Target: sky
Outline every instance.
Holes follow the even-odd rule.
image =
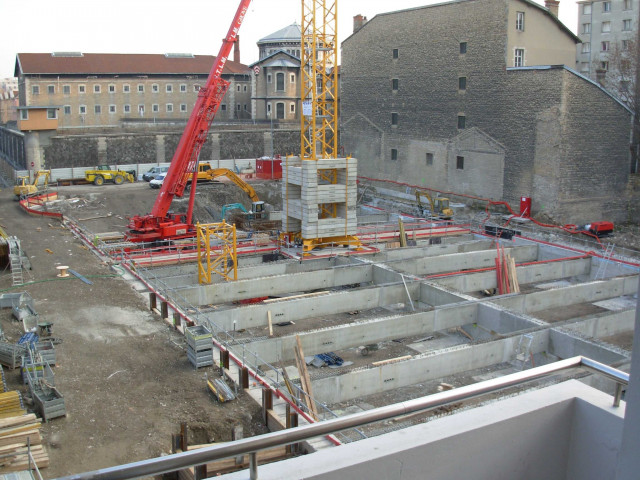
[[[191,53],[197,55],[217,55],[240,0],[0,0],[0,12],[10,16],[2,22],[2,39],[0,43],[0,78],[13,77],[16,53],[47,53],[57,51],[70,51],[88,53]],[[240,30],[241,62],[248,65],[259,59],[256,41],[295,22],[300,24],[302,0],[253,0]],[[377,14],[441,2],[437,0],[338,0],[338,41],[342,43],[352,32],[353,16],[361,14],[370,20]],[[574,0],[561,0],[559,17],[571,31],[576,32],[577,6]],[[534,0],[543,5],[545,0]]]

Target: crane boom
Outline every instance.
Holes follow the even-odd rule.
[[[240,0],[235,16],[209,74],[206,85],[199,90],[197,99],[172,160],[169,170],[150,214],[143,216],[134,216],[130,220],[127,238],[132,241],[150,241],[187,236],[193,231],[192,218],[195,196],[196,182],[192,182],[187,214],[170,216],[168,212],[174,197],[182,197],[189,178],[189,174],[197,171],[198,159],[201,149],[207,138],[208,132],[229,85],[222,77],[223,70],[250,4],[252,0]]]

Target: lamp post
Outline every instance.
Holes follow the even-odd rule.
[[[268,111],[267,114],[270,119],[270,133],[271,153],[271,159],[275,158],[274,157],[274,147],[273,136],[274,132],[273,131],[273,118],[272,111]]]

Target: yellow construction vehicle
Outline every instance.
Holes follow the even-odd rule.
[[[19,198],[35,194],[47,188],[48,182],[50,180],[51,170],[40,170],[35,173],[33,182],[29,183],[30,179],[30,175],[24,176],[19,176],[14,187],[14,193],[17,198]],[[43,182],[42,189],[39,189],[39,183],[41,178],[43,178]]]
[[[85,179],[89,182],[99,186],[103,185],[107,181],[111,181],[117,185],[123,184],[125,180],[132,183],[135,181],[135,176],[136,172],[134,170],[130,171],[119,170],[113,168],[109,165],[99,165],[93,170],[85,170]]]
[[[449,199],[444,197],[436,197],[434,200],[427,191],[420,190],[416,190],[415,194],[416,198],[416,202],[421,215],[425,216],[436,217],[440,219],[447,220],[452,219],[454,214],[452,209],[450,207]],[[428,205],[422,204],[422,197],[425,197],[428,201]]]
[[[264,202],[259,200],[259,198],[253,187],[243,180],[231,170],[223,168],[217,168],[215,169],[208,169],[204,171],[199,171],[198,176],[199,180],[203,180],[212,181],[218,177],[225,176],[240,188],[248,195],[252,202],[251,212],[248,212],[252,219],[261,219],[264,212]]]

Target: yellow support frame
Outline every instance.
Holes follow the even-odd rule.
[[[198,279],[200,284],[211,284],[213,272],[218,274],[228,281],[233,281],[237,280],[237,246],[236,227],[223,221],[222,223],[202,224],[198,223],[196,226],[197,234],[197,245]],[[220,245],[211,246],[212,239],[216,239],[220,241]]]

